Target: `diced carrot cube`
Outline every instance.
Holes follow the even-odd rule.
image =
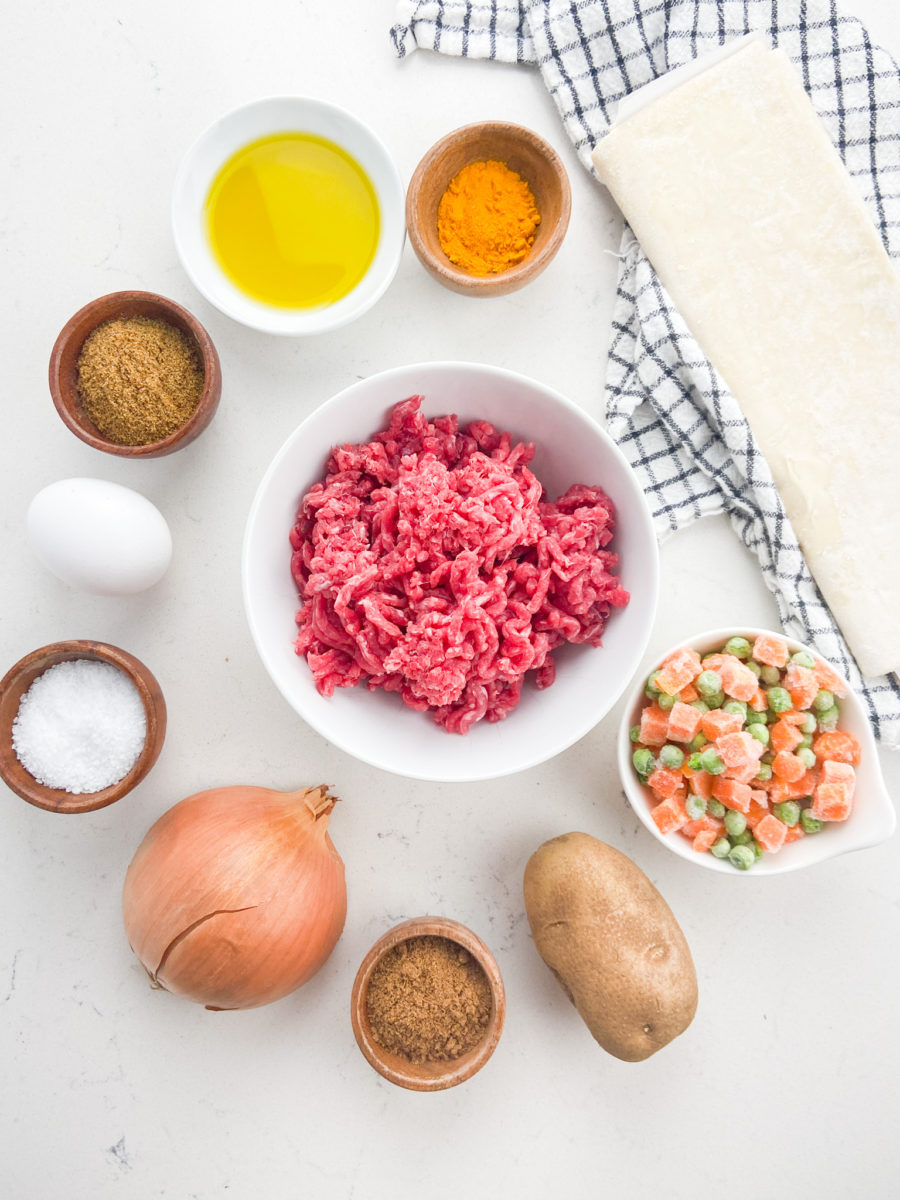
[[[842,821],[847,819],[852,811],[853,799],[843,783],[820,783],[815,790],[810,810],[813,816],[824,821]]]
[[[750,707],[755,711],[760,712],[765,711],[768,706],[768,698],[764,689],[758,686],[755,692],[748,702]]]
[[[727,807],[745,813],[750,811],[752,789],[747,784],[720,776],[714,779],[712,790],[713,796]]]
[[[785,838],[785,845],[799,840],[805,836],[805,832],[801,824],[798,822],[795,826],[787,827],[787,830]]]
[[[765,792],[755,790],[751,790],[751,796],[749,808],[746,814],[748,826],[752,829],[769,813],[766,794]],[[763,802],[757,798],[763,796]]]
[[[672,798],[685,790],[684,779],[680,772],[666,767],[659,767],[651,773],[647,780],[648,785],[655,795],[662,799]]]
[[[757,841],[763,849],[772,852],[779,850],[785,842],[787,830],[787,826],[771,814],[766,814],[755,827],[754,834]]]
[[[686,649],[677,650],[667,658],[655,675],[656,683],[660,690],[669,695],[675,696],[695,678],[700,673],[700,659],[697,651]]]
[[[770,744],[776,754],[785,751],[792,751],[802,743],[803,735],[797,726],[780,719],[770,728]]]
[[[749,668],[737,659],[723,663],[719,669],[723,691],[729,696],[735,699],[747,702],[754,696],[759,686],[757,677]]]
[[[805,724],[808,714],[807,712],[793,710],[789,710],[779,715],[779,719],[783,720],[790,724],[797,726],[801,726]]]
[[[668,723],[668,713],[654,704],[650,704],[642,710],[640,724],[640,743],[646,747],[664,745],[667,739]]]
[[[694,838],[692,844],[693,851],[704,852],[708,851],[711,847],[719,838],[719,832],[714,829],[707,829],[699,832]]]
[[[676,701],[669,713],[667,732],[668,739],[676,741],[687,742],[692,740],[701,724],[701,711],[681,701]]]
[[[848,687],[845,681],[832,666],[823,659],[816,656],[815,665],[813,669],[820,688],[829,690],[839,697],[847,696]]]
[[[722,663],[735,656],[727,655],[723,653],[714,653],[703,657],[701,665],[702,670],[709,670],[718,671]]]
[[[834,783],[844,785],[849,798],[853,797],[855,790],[856,774],[852,765],[840,761],[826,760],[822,763],[821,776],[821,782],[828,784]]]
[[[700,728],[707,738],[713,741],[726,734],[737,732],[742,728],[743,720],[740,713],[725,712],[721,709],[715,709],[701,715]]]
[[[759,763],[754,759],[748,758],[742,764],[726,768],[722,776],[744,784],[751,784],[758,783]]]
[[[760,635],[755,640],[752,652],[753,658],[760,663],[781,668],[788,662],[789,652],[787,644],[779,638],[768,635]]]
[[[789,792],[788,785],[774,777],[766,784],[769,801],[772,806],[792,798]]]
[[[691,774],[690,781],[690,787],[694,794],[708,800],[712,795],[712,787],[715,777],[707,772],[699,771]]]
[[[726,733],[715,740],[715,748],[726,767],[742,767],[746,765],[748,759],[758,762],[764,752],[764,746],[746,731]]]
[[[789,751],[783,750],[776,754],[772,764],[773,773],[780,779],[787,783],[796,782],[804,776],[807,769],[802,760]]]
[[[808,769],[798,780],[785,782],[786,799],[799,799],[813,795],[815,787],[819,780],[819,773],[816,767]]]
[[[688,818],[682,801],[676,797],[672,797],[655,806],[651,811],[651,816],[660,832],[664,835],[679,829],[685,824]]]
[[[796,709],[801,710],[810,708],[819,690],[819,684],[813,670],[792,662],[785,672],[782,683],[790,694],[792,702]]]
[[[679,692],[679,700],[686,704],[690,704],[699,699],[699,694],[696,688],[693,684],[689,684]]]
[[[858,741],[852,735],[845,731],[836,730],[831,732],[823,732],[813,741],[813,750],[819,760],[830,760],[848,763],[855,766],[859,764],[860,758],[860,747]]]

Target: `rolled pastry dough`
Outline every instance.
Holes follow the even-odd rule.
[[[652,101],[612,128],[594,150],[593,161],[689,327],[738,400],[768,461],[812,573],[864,675],[877,675],[900,668],[900,543],[897,514],[900,486],[900,280],[858,193],[786,56],[756,40]]]

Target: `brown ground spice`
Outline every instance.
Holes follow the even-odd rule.
[[[492,999],[488,980],[483,969],[462,946],[448,939],[436,936],[421,936],[404,941],[386,953],[372,973],[367,994],[367,1011],[374,1038],[383,1048],[416,1063],[453,1060],[473,1049],[483,1038],[491,1015]]]
[[[102,324],[87,337],[78,359],[78,391],[86,412],[103,435],[118,444],[140,446],[161,440],[184,424],[197,407],[204,385],[203,371],[194,347],[181,330],[158,318],[134,317],[113,319]]]

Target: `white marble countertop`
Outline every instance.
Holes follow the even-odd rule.
[[[618,708],[576,746],[545,765],[501,781],[452,787],[416,783],[374,771],[328,745],[288,709],[257,660],[242,613],[239,572],[240,537],[253,490],[272,454],[307,412],[354,379],[403,362],[459,357],[514,368],[557,387],[599,417],[620,218],[580,166],[535,71],[420,54],[397,63],[388,44],[392,0],[288,1],[76,5],[53,2],[9,7],[0,51],[5,177],[0,218],[4,313],[0,329],[6,422],[0,457],[3,562],[0,625],[3,671],[28,650],[63,637],[95,637],[131,649],[159,676],[169,707],[169,735],[156,769],[123,803],[71,819],[32,809],[3,788],[0,890],[0,1196],[13,1200],[388,1198],[484,1196],[551,1197],[881,1197],[896,1193],[900,881],[898,840],[797,874],[734,880],[692,868],[653,841],[625,803],[613,760]],[[559,150],[571,175],[574,205],[569,235],[553,266],[525,291],[483,304],[445,291],[423,272],[409,247],[389,293],[355,325],[308,341],[276,340],[231,323],[196,294],[177,263],[167,219],[171,181],[186,144],[222,111],[263,95],[295,92],[339,102],[365,118],[385,141],[406,181],[422,153],[451,127],[481,118],[510,119],[533,127]],[[121,928],[122,875],[145,829],[172,803],[201,788],[238,782],[285,787],[326,779],[343,798],[331,828],[347,867],[350,907],[345,933],[322,972],[292,997],[257,1011],[217,1015],[149,988]],[[542,840],[573,828],[588,831],[630,854],[665,894],[688,936],[700,976],[700,1008],[690,1031],[645,1064],[622,1064],[599,1049],[535,952],[522,911],[524,861]],[[221,407],[210,429],[190,448],[162,460],[132,463],[90,450],[58,421],[45,386],[48,354],[59,327],[89,298],[121,288],[153,289],[183,302],[206,324],[220,351],[225,382]],[[466,1086],[420,1096],[388,1085],[361,1058],[348,1021],[350,983],[370,943],[396,920],[432,911],[470,924],[493,947],[508,988],[508,1025],[491,1063]],[[118,481],[145,493],[168,517],[176,544],[172,568],[158,587],[129,600],[101,600],[71,591],[41,568],[25,544],[24,510],[41,485],[77,474]],[[707,519],[662,547],[662,603],[646,658],[696,628],[778,622],[756,564],[722,519]],[[900,17],[882,0],[855,4],[877,38],[900,55]],[[881,752],[891,793],[900,788],[900,758]]]

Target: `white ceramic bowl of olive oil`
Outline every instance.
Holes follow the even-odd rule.
[[[342,108],[307,97],[272,97],[250,103],[224,115],[203,132],[184,157],[175,180],[172,203],[172,225],[177,252],[192,283],[220,311],[247,326],[270,333],[292,336],[320,333],[340,327],[364,313],[381,297],[397,271],[405,239],[404,192],[398,172],[384,145],[366,125]]]

